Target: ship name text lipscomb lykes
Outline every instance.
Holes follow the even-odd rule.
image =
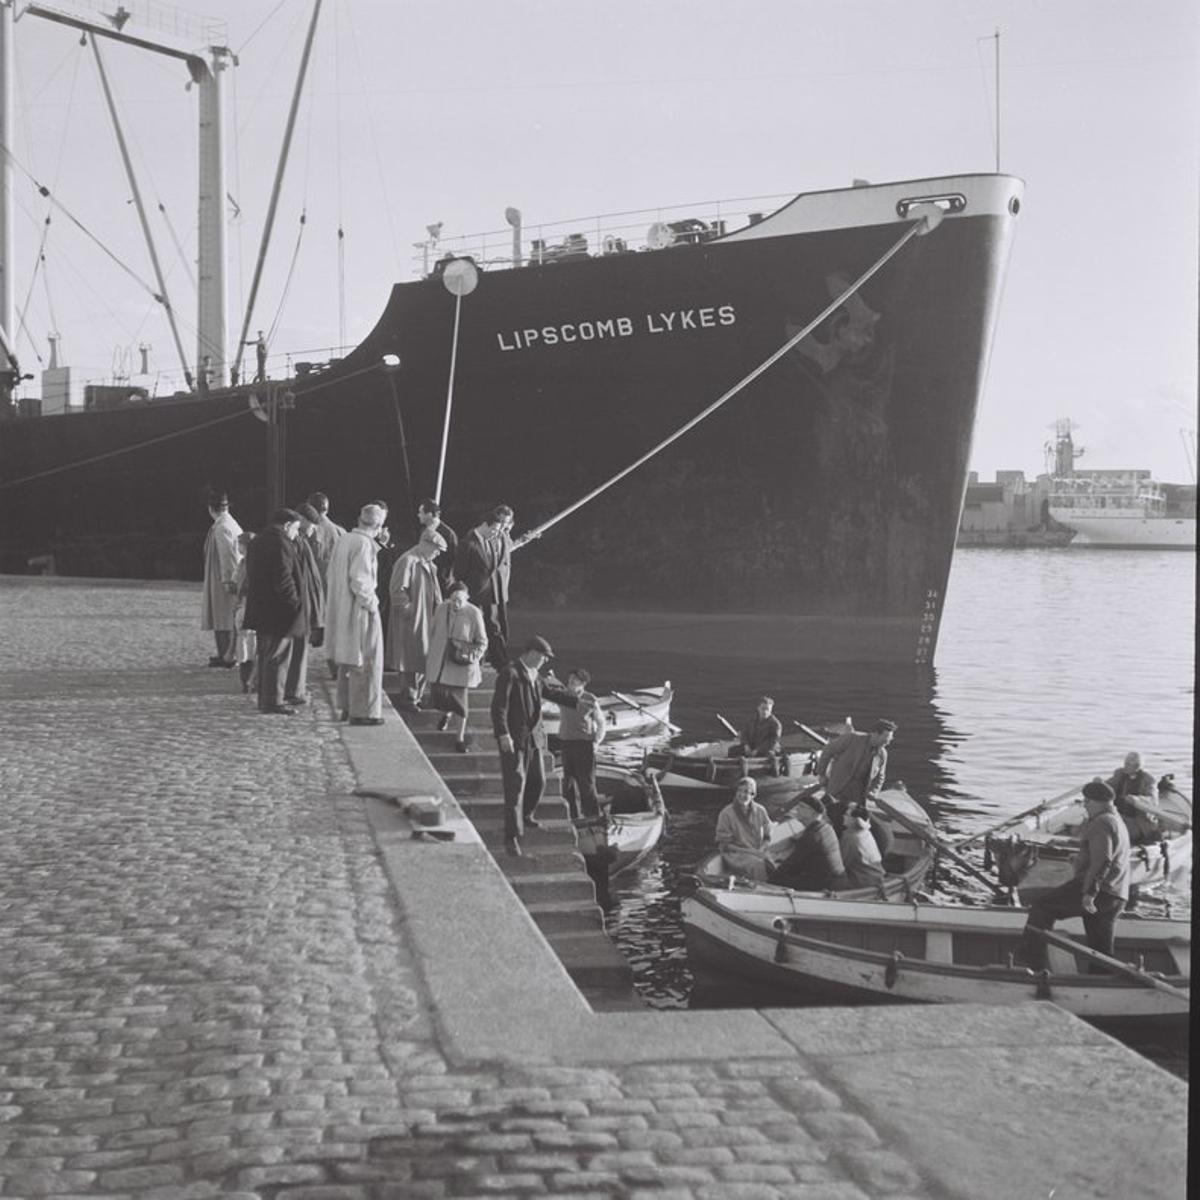
[[[648,335],[666,335],[735,325],[736,311],[732,303],[664,312],[646,313],[639,317],[620,316],[496,332],[497,345],[501,351],[516,351],[542,346],[550,347],[575,343]]]

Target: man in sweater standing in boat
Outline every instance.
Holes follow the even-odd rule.
[[[1075,858],[1073,878],[1048,893],[1032,905],[1023,938],[1022,955],[1027,966],[1036,971],[1048,968],[1047,943],[1032,931],[1040,929],[1051,930],[1058,919],[1082,915],[1088,947],[1104,954],[1113,955],[1116,919],[1128,901],[1130,886],[1130,840],[1125,824],[1115,808],[1115,794],[1110,786],[1097,778],[1082,788],[1083,798],[1088,818],[1080,831],[1080,848]]]
[[[889,719],[879,719],[869,732],[850,730],[831,740],[822,750],[817,762],[817,773],[825,786],[827,811],[831,822],[840,834],[844,826],[844,814],[848,807],[864,803],[881,791],[885,783],[888,754],[887,749],[893,738],[898,725]]]

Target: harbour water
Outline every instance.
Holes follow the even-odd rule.
[[[890,753],[889,774],[931,809],[939,830],[955,841],[1096,775],[1111,775],[1130,748],[1141,751],[1146,768],[1157,776],[1172,772],[1181,791],[1192,796],[1194,683],[1195,559],[1178,552],[959,549],[954,561],[935,669],[857,667],[795,671],[764,662],[696,660],[678,656],[588,656],[596,691],[671,680],[678,690],[672,717],[684,730],[678,742],[723,736],[717,713],[740,725],[762,691],[775,696],[780,719],[829,724],[850,715],[860,729],[879,716],[893,717],[901,727]],[[633,965],[644,999],[657,1008],[730,1003],[731,997],[695,993],[678,921],[678,877],[710,847],[717,809],[711,803],[673,808],[666,837],[656,858],[613,890],[609,926]],[[943,894],[969,892],[972,885],[952,868],[942,868],[935,887]],[[559,648],[559,672],[576,661],[567,646]],[[1190,897],[1177,894],[1173,910],[1186,911]]]

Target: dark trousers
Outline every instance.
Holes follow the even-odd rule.
[[[233,662],[235,657],[236,637],[236,630],[213,630],[217,657],[228,662]]]
[[[513,752],[500,752],[505,804],[504,817],[504,835],[507,840],[523,836],[525,818],[532,817],[542,798],[545,785],[545,772],[542,750],[531,741]]]
[[[1113,952],[1116,920],[1125,905],[1125,900],[1102,891],[1095,897],[1096,913],[1085,913],[1082,907],[1082,884],[1080,878],[1073,878],[1048,893],[1032,905],[1027,922],[1027,930],[1023,936],[1022,951],[1026,964],[1036,971],[1048,967],[1047,944],[1040,938],[1028,932],[1029,927],[1050,930],[1058,920],[1082,915],[1087,944],[1090,948],[1111,956]],[[1089,971],[1102,973],[1102,969],[1093,963]]]
[[[261,712],[285,705],[285,686],[293,645],[293,637],[259,633],[257,639],[258,683],[258,707]]]
[[[505,607],[493,600],[474,601],[481,610],[488,639],[488,648],[486,654],[487,661],[499,671],[508,663],[507,641],[508,631]]]
[[[582,815],[592,817],[599,815],[599,806],[595,778],[595,744],[590,740],[562,740],[561,747],[562,769],[562,793],[572,818],[577,819]]]
[[[308,642],[306,636],[292,638],[292,648],[286,674],[284,694],[287,700],[305,698],[307,691]]]

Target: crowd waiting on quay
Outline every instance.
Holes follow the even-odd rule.
[[[335,681],[338,718],[354,726],[382,726],[384,668],[399,675],[399,710],[413,714],[423,706],[441,711],[440,732],[457,720],[456,750],[468,751],[469,691],[482,683],[484,661],[498,671],[490,712],[500,755],[505,794],[505,841],[509,854],[519,855],[526,825],[538,826],[535,812],[545,788],[542,700],[553,700],[563,709],[564,792],[573,816],[598,814],[594,752],[604,733],[603,718],[583,667],[570,672],[566,687],[540,673],[554,653],[544,637],[531,637],[514,656],[509,651],[507,614],[511,566],[513,509],[498,504],[461,540],[441,518],[440,505],[430,498],[420,502],[416,516],[421,530],[418,541],[381,572],[392,546],[386,502],[374,501],[361,508],[356,526],[348,531],[330,520],[328,496],[316,491],[295,508],[278,508],[258,534],[241,530],[223,493],[210,497],[211,526],[206,539],[201,628],[212,631],[216,645],[209,667],[237,669],[243,692],[255,695],[259,713],[291,717],[307,702],[310,650],[322,650]]]
[[[604,721],[585,669],[574,668],[565,687],[541,673],[554,652],[544,637],[532,636],[513,657],[508,646],[508,602],[514,514],[509,505],[497,505],[461,540],[442,519],[439,503],[427,498],[418,505],[419,540],[395,559],[382,589],[378,560],[391,546],[385,501],[368,503],[348,532],[329,518],[329,497],[316,491],[295,509],[278,508],[258,535],[241,530],[223,494],[210,498],[211,527],[206,539],[202,626],[215,634],[211,667],[238,668],[243,692],[254,691],[261,714],[292,715],[308,701],[309,649],[323,649],[336,687],[338,717],[354,726],[382,726],[384,667],[399,674],[401,712],[417,712],[422,704],[441,712],[439,731],[458,721],[456,749],[468,750],[469,694],[481,684],[484,661],[497,671],[490,712],[504,779],[506,850],[519,856],[526,826],[539,826],[535,813],[545,788],[542,701],[549,699],[562,707],[563,789],[572,816],[598,814],[594,751],[604,736]],[[803,887],[818,869],[822,889],[876,888],[885,880],[884,860],[892,847],[892,830],[867,807],[883,788],[896,723],[880,718],[868,732],[848,729],[823,747],[816,764],[824,799],[807,797],[815,815],[786,859],[775,861],[769,852],[771,820],[749,775],[738,782],[732,802],[719,813],[715,837],[727,868],[750,879]],[[1153,795],[1153,780],[1134,751],[1107,783],[1097,778],[1082,788],[1087,815],[1072,879],[1034,904],[1028,926],[1046,930],[1066,916],[1082,915],[1090,948],[1111,954],[1116,917],[1129,901],[1131,838],[1145,840],[1144,813],[1128,798]],[[780,753],[782,730],[771,696],[762,696],[730,754],[759,758]],[[1027,935],[1024,954],[1030,966],[1044,967],[1046,951],[1040,938]]]

